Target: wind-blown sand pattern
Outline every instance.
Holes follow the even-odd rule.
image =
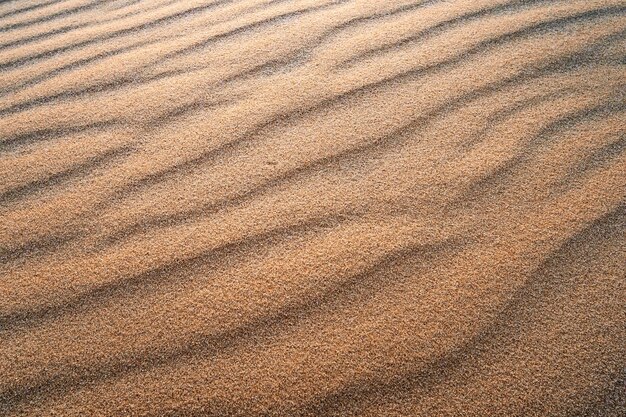
[[[626,416],[626,2],[620,0],[11,0],[0,4],[0,415],[64,416]]]

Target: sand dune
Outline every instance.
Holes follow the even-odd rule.
[[[619,0],[4,0],[0,6],[0,416],[626,416],[626,2]]]

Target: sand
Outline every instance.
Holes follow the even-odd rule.
[[[626,416],[626,4],[621,0],[9,0],[0,2],[0,416]]]

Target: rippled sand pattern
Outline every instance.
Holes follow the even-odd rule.
[[[626,416],[626,2],[619,0],[7,0],[0,2],[0,415],[50,416]]]

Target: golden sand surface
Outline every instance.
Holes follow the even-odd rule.
[[[626,416],[626,2],[622,0],[5,0],[0,3],[0,416]]]

